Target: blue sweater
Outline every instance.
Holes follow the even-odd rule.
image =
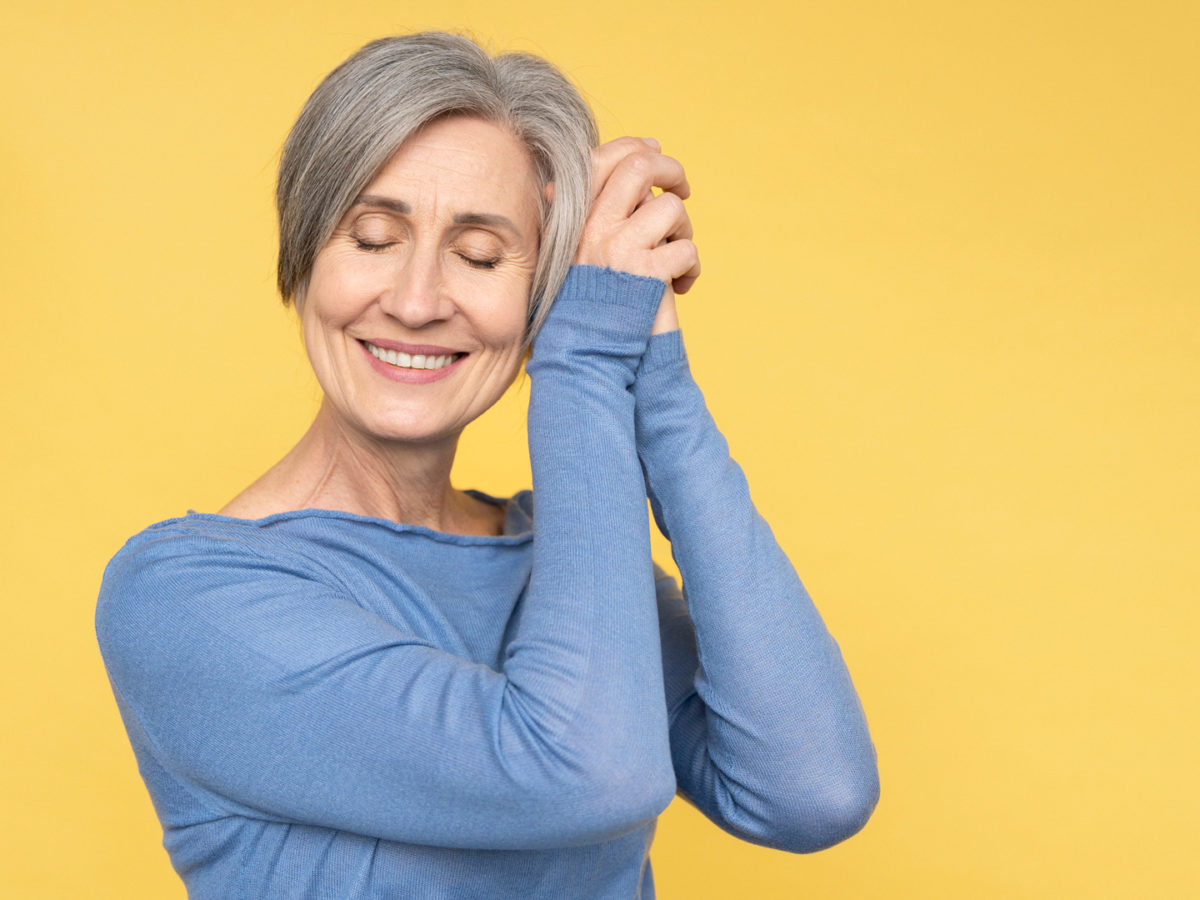
[[[106,569],[96,614],[99,642],[140,769],[164,828],[164,843],[192,898],[653,898],[648,855],[656,817],[678,791],[715,822],[744,839],[789,851],[811,851],[835,843],[862,827],[878,796],[874,753],[857,698],[837,647],[752,501],[691,377],[678,331],[649,338],[662,282],[597,268],[575,267],[533,347],[529,423],[534,489],[509,500],[503,536],[467,537],[335,511],[302,509],[253,521],[196,513],[152,526],[129,540]],[[650,562],[647,493],[682,574],[686,596]]]

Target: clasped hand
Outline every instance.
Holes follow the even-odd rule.
[[[691,193],[683,166],[674,158],[663,154],[657,140],[624,137],[606,143],[592,151],[592,204],[574,261],[579,264],[600,266],[662,280],[668,284],[653,327],[654,334],[678,328],[673,295],[687,292],[700,274],[700,264],[691,223],[683,202]]]

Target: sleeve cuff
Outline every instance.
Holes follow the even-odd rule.
[[[681,331],[677,329],[672,331],[659,334],[652,336],[642,359],[638,372],[642,374],[673,365],[688,362]]]
[[[597,266],[575,265],[570,268],[554,302],[555,307],[562,305],[568,307],[584,304],[594,307],[600,305],[607,307],[622,321],[639,329],[644,325],[647,334],[660,304],[666,285],[661,280]]]

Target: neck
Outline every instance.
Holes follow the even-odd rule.
[[[277,467],[292,507],[333,509],[456,533],[497,533],[495,508],[480,509],[489,505],[453,489],[449,480],[458,440],[457,435],[435,442],[416,444],[382,441],[351,428],[324,404],[307,432]]]

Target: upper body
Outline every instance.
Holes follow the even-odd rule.
[[[749,840],[799,852],[830,845],[862,827],[878,793],[874,756],[858,702],[835,643],[761,517],[688,371],[668,284],[686,290],[699,270],[680,196],[688,192],[680,165],[649,143],[626,139],[598,149],[587,220],[573,232],[559,221],[579,184],[518,122],[455,109],[423,121],[339,203],[309,260],[284,277],[288,253],[281,250],[281,286],[295,298],[324,400],[311,429],[285,458],[217,515],[191,515],[154,526],[131,539],[107,569],[97,612],[97,632],[121,711],[176,867],[196,897],[652,896],[647,856],[655,818],[677,790],[723,827]],[[528,361],[533,492],[503,502],[449,485],[457,438],[510,384],[536,331]],[[298,228],[287,204],[305,192],[303,175],[288,180],[289,153],[303,159],[305,110],[285,153],[281,182],[281,243]],[[682,574],[685,594],[650,564],[647,494]],[[326,93],[351,90],[345,73],[380,63],[380,41],[337,70]],[[562,245],[577,265],[563,278]]]

